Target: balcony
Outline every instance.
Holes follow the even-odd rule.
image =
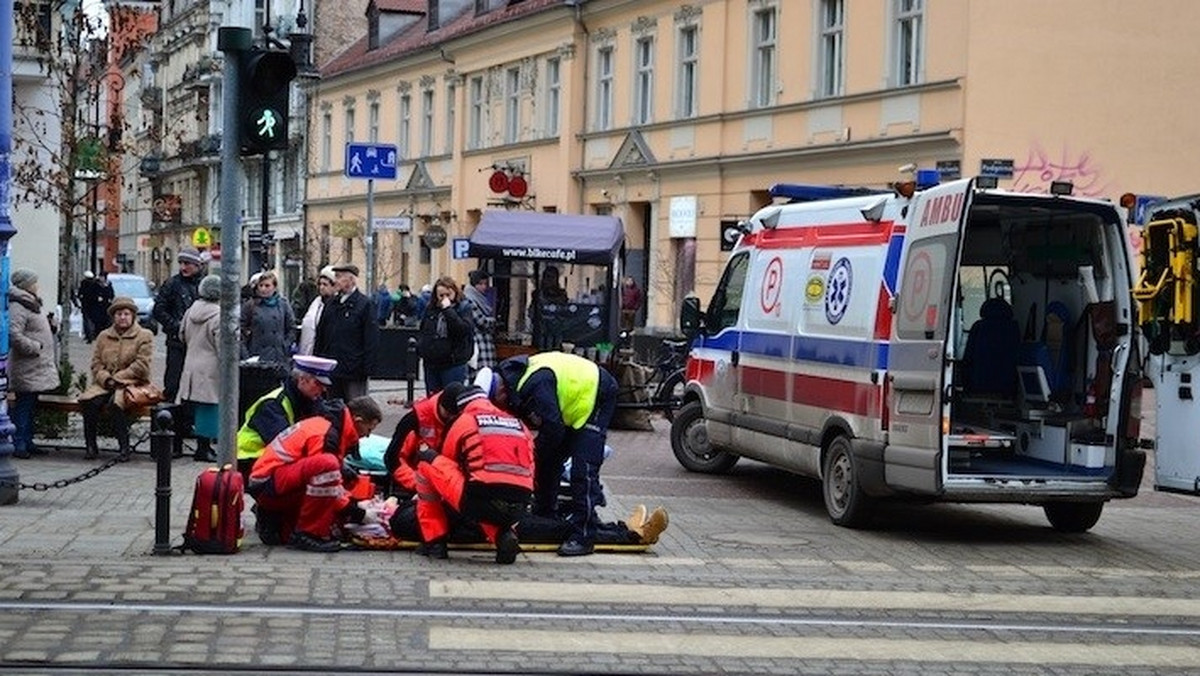
[[[140,101],[144,108],[153,112],[161,112],[163,104],[163,92],[161,87],[152,86],[142,88],[140,95]]]

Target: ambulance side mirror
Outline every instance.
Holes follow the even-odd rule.
[[[682,334],[686,337],[690,339],[694,337],[704,329],[704,315],[700,307],[700,302],[698,298],[690,295],[683,300],[680,312],[680,329]]]

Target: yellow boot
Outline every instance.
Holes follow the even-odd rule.
[[[659,506],[652,511],[640,529],[637,531],[641,539],[641,543],[649,545],[657,543],[662,532],[666,530],[669,524],[669,517],[667,512],[664,507]]]

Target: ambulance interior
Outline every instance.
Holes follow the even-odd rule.
[[[1039,200],[1002,201],[982,195],[972,207],[963,236],[948,351],[951,357],[950,433],[948,437],[948,476],[1000,476],[1006,478],[1091,478],[1111,474],[1115,455],[1112,437],[1106,433],[1112,352],[1117,343],[1115,298],[1128,290],[1117,281],[1125,272],[1122,243],[1108,238],[1124,236],[1122,229],[1104,221],[1103,212],[1082,210],[1075,202]]]

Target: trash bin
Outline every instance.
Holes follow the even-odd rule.
[[[374,372],[369,375],[374,378],[392,380],[416,379],[418,374],[419,358],[416,347],[418,331],[418,327],[387,327],[379,330],[379,345]]]
[[[273,362],[241,362],[239,366],[239,386],[238,419],[239,423],[243,422],[246,411],[257,399],[279,386],[284,379],[288,377],[290,371],[286,365]]]

